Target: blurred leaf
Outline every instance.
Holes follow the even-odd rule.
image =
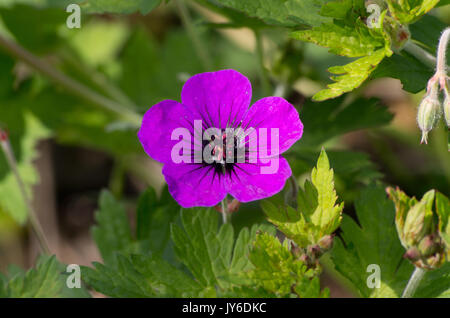
[[[23,5],[19,5],[9,8],[0,8],[0,16],[5,25],[19,43],[26,48],[37,53],[46,53],[57,47],[61,39],[58,33],[59,26],[66,23],[67,15],[63,10],[54,8],[40,9]]]
[[[133,251],[132,239],[130,226],[125,209],[109,192],[103,191],[100,196],[99,203],[99,209],[95,214],[97,225],[93,227],[92,232],[95,241],[105,263],[107,264],[115,262],[114,254],[122,252],[127,253]]]
[[[161,0],[102,0],[87,0],[82,3],[83,7],[87,12],[92,13],[116,13],[129,14],[138,11],[143,14],[147,14],[158,6],[163,1]]]
[[[79,3],[85,0],[2,0],[0,3],[0,7],[11,7],[15,5],[28,5],[40,8],[51,7],[65,7],[70,4],[75,3]]]
[[[249,0],[245,1],[237,0],[214,0],[219,4],[242,12],[252,17],[261,19],[268,24],[277,26],[292,27],[303,24],[314,26],[319,25],[324,22],[330,21],[329,19],[320,15],[319,12],[324,0],[312,0],[308,1],[304,0]]]
[[[122,49],[129,34],[129,29],[125,23],[115,21],[111,22],[93,20],[88,23],[84,23],[82,28],[75,33],[71,32],[68,36],[69,45],[76,51],[84,63],[94,67],[114,62],[117,57],[121,49]]]
[[[332,259],[337,270],[355,286],[363,297],[399,297],[407,283],[413,267],[407,260],[403,259],[404,250],[399,241],[394,223],[395,212],[394,205],[387,198],[384,189],[379,187],[369,187],[361,192],[355,203],[356,212],[358,219],[358,224],[350,217],[345,215],[341,225],[342,231],[342,238],[336,240],[332,252]],[[367,270],[370,264],[379,265],[381,272],[381,288],[369,288],[366,282],[370,274]]]
[[[9,137],[12,148],[17,161],[18,171],[24,183],[29,196],[32,196],[31,191],[31,187],[39,181],[39,177],[32,163],[36,159],[38,155],[35,149],[39,140],[49,137],[50,133],[38,120],[27,111],[18,112],[21,106],[15,102],[11,101],[3,104],[0,108],[0,123],[5,126],[9,132]],[[12,216],[15,221],[23,225],[27,220],[28,211],[17,181],[8,164],[5,155],[2,150],[0,157],[0,208]]]
[[[190,40],[184,33],[178,32],[172,32],[168,34],[161,48],[150,37],[145,30],[140,29],[133,34],[122,55],[123,71],[120,81],[120,85],[127,94],[143,109],[147,109],[152,105],[162,100],[167,99],[179,100],[183,82],[180,78],[180,76],[188,77],[202,71],[202,63],[197,56]]]
[[[436,192],[436,211],[439,218],[439,232],[441,237],[445,244],[447,252],[447,262],[450,262],[450,200],[444,195],[439,192]]]
[[[2,296],[12,298],[50,298],[73,297],[77,298],[84,297],[90,297],[89,293],[83,288],[68,288],[66,282],[68,274],[65,274],[66,267],[57,261],[55,256],[41,256],[38,261],[36,266],[37,267],[26,272],[18,272],[9,279],[3,278],[4,284],[0,278],[0,297]]]
[[[300,148],[311,147],[317,148],[330,139],[351,131],[370,128],[374,128],[388,124],[391,120],[393,115],[389,113],[387,108],[379,105],[377,99],[367,99],[359,98],[345,106],[343,98],[317,103],[307,101],[300,112],[302,121],[306,127],[302,139],[293,147],[300,149]]]

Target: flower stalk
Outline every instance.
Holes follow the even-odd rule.
[[[12,56],[21,60],[36,70],[48,77],[52,81],[60,85],[74,94],[94,104],[117,114],[125,120],[135,127],[139,127],[141,123],[142,119],[141,115],[113,100],[107,98],[81,83],[67,76],[44,61],[31,53],[15,42],[0,35],[0,47],[2,47]]]
[[[23,181],[19,173],[16,160],[10,144],[8,136],[6,132],[0,129],[0,141],[1,147],[6,157],[9,166],[14,175],[19,187],[21,194],[26,205],[29,213],[29,218],[30,224],[32,229],[35,234],[41,249],[44,254],[50,255],[50,250],[47,238],[46,237],[29,198]]]
[[[437,53],[437,58],[435,59],[427,52],[411,42],[409,42],[404,48],[427,65],[431,63],[435,62],[436,68],[435,74],[429,79],[427,86],[427,92],[419,107],[417,121],[422,133],[422,142],[427,143],[427,136],[429,131],[433,129],[439,118],[441,113],[444,113],[445,121],[449,129],[449,140],[450,138],[450,105],[449,90],[447,82],[449,78],[447,74],[446,55],[446,51],[450,37],[450,28],[446,28],[443,32],[440,38]],[[439,99],[439,89],[444,92],[444,100],[443,105]],[[448,151],[450,151],[450,142]]]
[[[203,68],[207,71],[211,71],[213,66],[213,65],[207,51],[193,25],[191,17],[188,10],[183,1],[178,0],[174,0],[175,5],[177,8],[181,18],[182,22],[185,27],[188,34],[192,41],[197,54],[203,64]]]
[[[222,213],[223,224],[225,224],[229,222],[229,218],[230,212],[229,214],[228,207],[227,199],[225,196],[224,200],[221,201]]]
[[[409,298],[413,297],[419,285],[426,273],[426,270],[423,269],[419,267],[415,267],[415,268],[409,280],[407,285],[404,290],[402,296],[402,298]]]

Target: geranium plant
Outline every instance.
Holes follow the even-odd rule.
[[[349,295],[360,297],[450,297],[450,89],[447,48],[449,40],[449,1],[427,0],[158,0],[114,1],[92,0],[50,1],[12,0],[0,3],[0,247],[4,245],[2,231],[21,237],[26,224],[31,228],[29,239],[38,243],[40,255],[27,271],[0,258],[0,267],[9,266],[0,276],[0,297],[153,297],[310,298]],[[37,164],[41,140],[51,139],[56,150],[92,148],[109,159],[107,184],[85,185],[97,201],[89,236],[82,241],[81,250],[93,241],[99,257],[64,265],[69,257],[58,249],[42,211],[36,186],[50,178]],[[98,173],[70,167],[73,176],[95,178]],[[386,91],[401,97],[403,102],[388,100]]]

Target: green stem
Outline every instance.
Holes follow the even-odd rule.
[[[83,84],[76,81],[64,74],[22,47],[18,44],[0,35],[0,47],[2,47],[10,54],[15,57],[20,59],[38,71],[46,75],[49,79],[63,87],[74,94],[92,103],[108,110],[116,113],[136,127],[140,126],[142,118],[139,114],[127,108],[113,100],[104,97]]]
[[[136,110],[138,108],[134,102],[119,88],[108,80],[106,76],[98,72],[91,67],[81,64],[69,51],[62,49],[59,55],[72,67],[79,73],[83,76],[88,78],[92,81],[95,86],[119,103],[125,106],[130,109]]]
[[[182,22],[185,27],[187,32],[193,43],[197,54],[203,64],[205,71],[208,71],[212,70],[213,66],[206,48],[203,44],[192,22],[192,20],[188,10],[183,1],[177,0],[173,0],[179,12]]]
[[[26,205],[29,213],[29,219],[31,227],[37,238],[39,244],[43,253],[50,255],[50,250],[48,242],[41,225],[39,221],[29,198],[23,181],[19,173],[16,162],[15,157],[10,144],[4,132],[0,131],[0,140],[1,146],[11,170],[18,184],[21,194]]]
[[[427,51],[423,49],[423,48],[416,44],[411,41],[408,41],[403,49],[421,61],[426,65],[434,69],[436,67],[436,63],[437,61],[435,57]]]
[[[228,208],[227,197],[225,197],[224,200],[221,201],[222,212],[223,224],[225,224],[229,222],[229,217]]]
[[[123,193],[124,185],[126,174],[126,169],[121,159],[119,157],[114,163],[109,182],[109,188],[115,197],[120,199],[122,197]]]
[[[255,37],[256,43],[256,51],[259,63],[259,71],[261,83],[263,90],[264,95],[268,95],[270,90],[270,83],[269,78],[264,65],[264,49],[263,44],[262,37],[259,31],[254,30]]]
[[[407,285],[404,290],[402,296],[402,298],[409,298],[413,297],[418,287],[426,272],[423,268],[415,267],[415,269],[410,278]]]

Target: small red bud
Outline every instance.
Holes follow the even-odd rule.
[[[5,141],[8,139],[8,135],[6,131],[0,130],[0,141],[4,142]]]

